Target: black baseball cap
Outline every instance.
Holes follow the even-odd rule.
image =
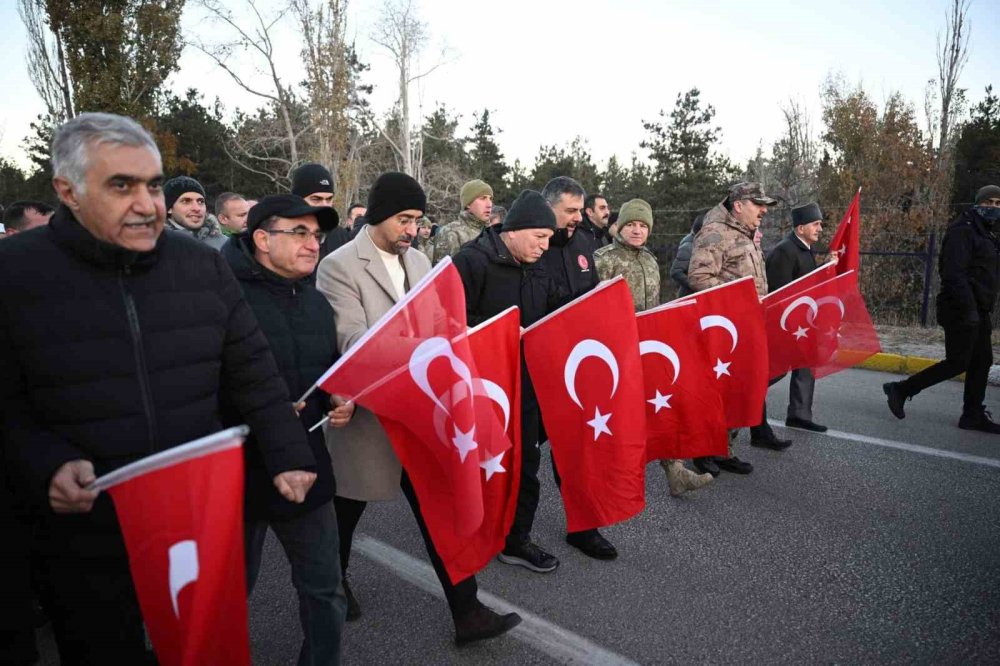
[[[251,235],[261,223],[273,216],[292,219],[309,215],[315,215],[319,226],[322,231],[330,231],[336,228],[339,222],[339,217],[334,207],[320,206],[311,206],[300,196],[293,194],[280,194],[276,195],[268,195],[259,200],[257,204],[250,209],[247,226],[248,231]]]

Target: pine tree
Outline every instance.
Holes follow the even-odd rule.
[[[473,134],[466,140],[470,146],[467,169],[470,176],[484,180],[493,188],[495,202],[509,206],[518,193],[511,191],[509,180],[511,169],[506,163],[495,138],[502,130],[492,128],[489,109],[484,109],[481,114],[474,114],[476,122],[472,129]]]

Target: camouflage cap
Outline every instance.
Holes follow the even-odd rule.
[[[418,227],[422,227],[431,228],[433,224],[430,218],[425,216],[420,218],[417,222]]]
[[[729,191],[728,200],[732,202],[748,199],[759,205],[774,205],[779,202],[766,194],[762,185],[757,182],[741,182],[732,186]]]

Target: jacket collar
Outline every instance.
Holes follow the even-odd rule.
[[[396,293],[395,288],[389,276],[378,250],[370,236],[367,228],[362,228],[355,239],[355,246],[358,258],[366,263],[365,270],[372,278],[395,303],[401,298]],[[412,278],[415,268],[412,263],[411,253],[418,250],[411,248],[401,256],[402,263],[408,282],[411,286],[417,282]]]
[[[293,294],[311,283],[310,277],[294,280],[279,275],[259,263],[253,253],[251,236],[245,231],[237,235],[232,236],[223,246],[220,252],[229,264],[238,280],[252,282],[262,282],[281,291],[287,291]]]
[[[57,210],[50,221],[48,228],[56,243],[89,264],[110,269],[132,268],[139,269],[147,269],[155,265],[158,256],[168,241],[169,234],[165,230],[160,233],[153,250],[146,252],[137,252],[99,240],[90,233],[75,217],[70,209],[63,204]]]
[[[704,222],[706,225],[713,222],[723,224],[732,228],[753,239],[755,232],[738,221],[725,207],[723,203],[719,203],[707,213]]]

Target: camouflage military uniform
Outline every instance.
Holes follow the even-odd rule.
[[[594,261],[599,278],[605,280],[621,275],[627,282],[633,298],[635,310],[639,312],[659,305],[660,276],[659,267],[653,253],[644,247],[636,248],[616,237],[612,244],[597,249],[594,253]]]
[[[436,237],[429,237],[425,239],[421,238],[417,249],[433,262],[433,258],[435,242]],[[431,227],[432,225],[431,220],[426,217],[422,217],[418,222],[418,227]]]
[[[479,236],[487,224],[477,218],[466,210],[462,210],[458,220],[452,222],[439,229],[434,239],[432,263],[436,264],[446,257],[454,256],[464,244],[473,240]]]
[[[703,227],[696,237],[688,271],[688,280],[695,292],[700,291],[748,276],[752,276],[759,296],[763,297],[768,291],[763,252],[753,241],[754,232],[738,222],[721,203],[706,214]]]

